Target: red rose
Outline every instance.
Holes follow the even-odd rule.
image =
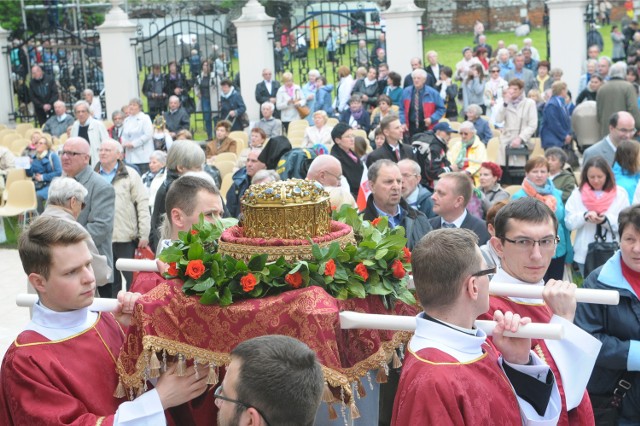
[[[285,282],[289,284],[294,288],[299,288],[302,284],[302,276],[300,272],[297,272],[293,274],[287,274],[285,277]]]
[[[198,233],[198,231],[194,229],[193,229],[190,231],[191,235],[197,235]]]
[[[334,277],[336,271],[336,267],[335,263],[333,259],[330,259],[325,265],[324,274],[328,276]]]
[[[365,281],[368,279],[369,275],[366,266],[362,263],[360,263],[355,267],[354,272],[362,277],[364,280]]]
[[[204,273],[206,269],[201,259],[197,260],[193,260],[188,263],[185,273],[188,276],[196,280],[201,277]]]
[[[398,279],[402,279],[406,274],[406,272],[402,263],[400,260],[395,260],[392,265],[392,272],[394,277]]]
[[[178,268],[176,266],[176,262],[171,262],[170,264],[169,262],[169,267],[167,271],[167,274],[174,277],[178,276],[179,272]]]
[[[404,262],[407,263],[411,263],[411,254],[410,250],[406,247],[404,247],[403,250],[404,258]]]
[[[376,218],[371,221],[371,223],[373,226],[377,226],[378,224],[381,220],[381,218],[379,217]]]
[[[250,273],[247,274],[240,279],[240,284],[242,285],[243,289],[244,292],[248,292],[252,291],[255,287],[257,283],[257,281],[254,275]]]

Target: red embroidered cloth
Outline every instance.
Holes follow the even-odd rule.
[[[180,280],[161,283],[142,297],[136,307],[123,349],[117,362],[122,383],[129,389],[140,389],[147,375],[151,352],[165,351],[170,355],[182,354],[186,359],[217,366],[228,364],[230,351],[239,343],[250,338],[270,334],[278,334],[292,336],[302,341],[315,351],[321,364],[327,381],[332,387],[342,387],[350,395],[350,384],[371,370],[379,368],[388,362],[394,348],[409,340],[411,333],[376,330],[341,330],[338,312],[345,310],[379,314],[416,315],[419,309],[400,302],[390,311],[386,310],[379,296],[370,296],[364,299],[337,300],[316,286],[290,291],[276,296],[239,301],[228,307],[200,304],[197,297],[190,297],[183,294]]]

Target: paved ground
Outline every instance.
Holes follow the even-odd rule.
[[[0,358],[2,358],[8,347],[19,333],[29,321],[29,309],[25,308],[17,307],[15,303],[15,298],[17,294],[26,292],[27,281],[26,276],[22,268],[17,250],[12,250],[0,249]]]

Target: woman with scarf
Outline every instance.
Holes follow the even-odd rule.
[[[229,120],[232,124],[231,131],[242,131],[245,127],[243,123],[242,116],[246,111],[246,107],[240,92],[234,89],[232,81],[228,79],[223,79],[220,84],[221,90],[220,108],[218,120]]]
[[[62,175],[62,169],[59,156],[51,150],[52,143],[50,138],[39,132],[35,132],[32,139],[35,140],[35,152],[31,157],[31,166],[26,172],[27,176],[31,177],[34,182],[36,190],[38,212],[41,213],[44,209],[44,205],[48,197],[49,186],[54,178]]]
[[[362,177],[365,167],[354,151],[355,146],[353,132],[351,127],[344,123],[340,122],[332,129],[331,136],[335,143],[331,149],[330,154],[340,161],[343,175],[346,179],[349,185],[350,192],[354,199],[357,199]]]
[[[613,172],[607,161],[602,156],[597,156],[590,159],[583,165],[580,186],[573,191],[566,204],[567,215],[565,220],[567,228],[572,231],[576,229],[576,236],[574,244],[575,252],[574,258],[580,269],[580,273],[584,275],[584,264],[586,257],[589,243],[594,242],[594,236],[597,230],[597,225],[601,225],[603,235],[606,231],[606,241],[612,241],[613,234],[618,232],[618,216],[621,210],[629,206],[629,199],[626,191],[622,187],[617,186]]]
[[[285,72],[282,76],[282,84],[276,94],[276,107],[281,113],[281,120],[286,132],[291,121],[299,120],[301,117],[298,108],[306,105],[306,100],[300,87],[293,82],[293,75],[289,72]]]
[[[447,153],[447,157],[451,164],[452,171],[464,171],[468,173],[474,181],[474,187],[479,184],[479,179],[478,172],[482,163],[487,160],[487,154],[485,146],[476,134],[475,126],[469,121],[465,121],[460,126],[459,132],[461,139],[452,143]]]
[[[352,90],[352,94],[360,94],[364,105],[366,105],[367,109],[372,109],[376,106],[378,97],[378,90],[377,69],[374,67],[369,67],[366,76],[357,80]]]
[[[371,125],[369,113],[363,105],[361,96],[358,93],[351,96],[349,103],[349,108],[340,114],[340,122],[344,123],[354,129],[362,129],[368,133]]]
[[[522,189],[515,193],[511,198],[513,200],[527,196],[535,198],[545,203],[555,214],[558,221],[557,235],[560,240],[556,247],[555,253],[544,277],[545,284],[550,279],[562,280],[564,273],[565,263],[570,264],[573,258],[570,241],[570,234],[565,225],[565,211],[561,196],[561,192],[555,188],[549,176],[549,165],[545,157],[540,156],[529,159],[526,163],[525,168],[525,177],[522,183]]]

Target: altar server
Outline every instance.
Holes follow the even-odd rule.
[[[134,306],[139,294],[120,292],[118,310],[112,314],[92,312],[88,308],[93,302],[96,284],[91,264],[91,255],[86,242],[86,233],[67,221],[52,217],[40,217],[20,236],[19,253],[29,281],[37,291],[40,300],[34,305],[32,320],[7,351],[0,370],[0,424],[4,426],[21,425],[166,425],[165,409],[179,405],[203,393],[206,387],[206,373],[196,374],[191,366],[183,377],[177,375],[175,366],[170,366],[159,378],[155,388],[130,401],[126,398],[117,373],[116,362],[124,340],[123,326],[128,326]],[[116,390],[122,390],[121,397],[113,397]]]
[[[468,425],[490,424],[513,425],[523,424],[538,425],[555,425],[560,414],[561,402],[554,376],[549,368],[530,348],[530,339],[510,338],[503,335],[504,330],[515,331],[530,320],[509,312],[495,312],[496,325],[492,345],[484,332],[474,327],[474,320],[489,308],[489,275],[496,269],[487,265],[477,245],[477,235],[466,229],[443,229],[433,231],[422,238],[412,252],[412,265],[417,295],[424,310],[416,319],[416,332],[410,341],[394,405],[392,425],[435,424]]]
[[[491,296],[489,312],[483,318],[490,319],[494,310],[509,310],[541,323],[563,324],[566,336],[561,340],[531,340],[531,348],[550,366],[556,378],[562,399],[562,411],[558,425],[583,425],[594,424],[594,417],[586,387],[601,346],[600,341],[573,324],[576,307],[575,284],[550,279],[543,292],[543,300]],[[491,281],[516,285],[545,285],[543,278],[554,254],[559,238],[557,234],[558,225],[556,216],[546,204],[532,197],[525,197],[511,202],[499,211],[494,220],[495,235],[490,242],[501,260],[501,267]]]

